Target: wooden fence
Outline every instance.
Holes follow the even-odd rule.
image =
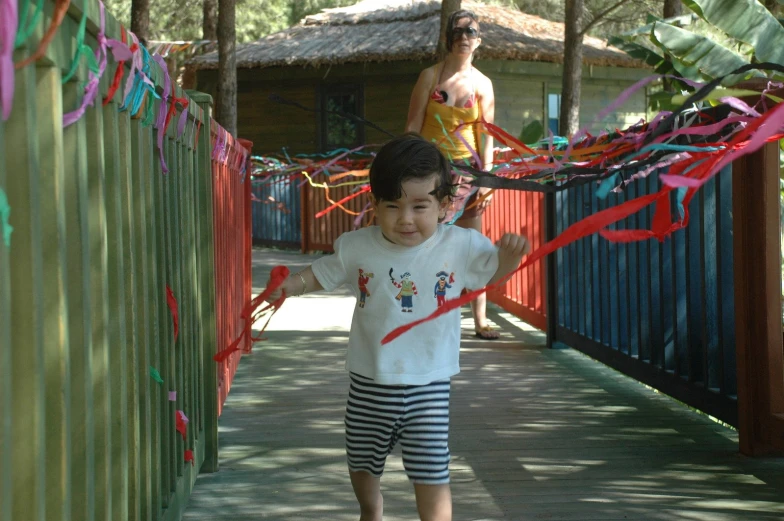
[[[157,143],[162,127],[145,119],[145,104],[134,117],[131,108],[122,110],[123,85],[104,107],[100,101],[109,91],[116,64],[111,58],[99,82],[97,100],[74,123],[64,127],[64,115],[79,108],[92,73],[82,58],[73,77],[63,83],[76,55],[100,48],[101,9],[98,0],[73,0],[43,59],[16,71],[14,103],[8,120],[0,124],[0,229],[7,233],[2,198],[7,195],[13,234],[0,233],[0,441],[0,520],[15,521],[112,519],[137,521],[178,519],[199,470],[215,470],[217,463],[218,370],[211,356],[223,346],[217,343],[216,305],[225,290],[215,284],[214,228],[241,217],[213,221],[214,192],[226,200],[248,196],[235,188],[222,193],[211,167],[218,131],[211,120],[209,95],[188,96],[175,86],[171,96],[183,99],[160,143],[169,174],[163,174]],[[33,53],[61,3],[47,0],[37,26],[12,56],[16,62]],[[131,36],[106,12],[105,36],[131,43]],[[147,73],[159,96],[163,96],[165,72],[152,60]],[[224,138],[220,142],[226,159],[246,156],[248,151]],[[231,290],[232,307],[224,317],[236,311],[241,295],[250,293],[248,285]],[[219,332],[230,334],[242,329],[238,315]],[[186,99],[188,115],[182,133],[176,125]],[[183,436],[177,431],[179,410],[189,420]],[[231,258],[233,266],[246,265],[248,256]],[[247,217],[249,209],[237,202],[233,210]],[[238,175],[237,163],[217,161]],[[158,114],[161,100],[154,101],[151,114]]]
[[[661,243],[654,240],[616,244],[594,235],[575,242],[556,253],[556,329],[550,333],[553,340],[560,341],[714,416],[734,426],[738,425],[735,343],[732,195],[732,169],[728,167],[705,185],[689,206],[690,219],[686,229],[673,234]],[[558,233],[587,216],[634,198],[659,191],[659,171],[654,171],[647,177],[630,184],[622,193],[611,194],[604,200],[596,196],[596,185],[586,185],[557,194],[556,229]],[[651,229],[654,208],[648,208],[610,227],[614,229]]]
[[[216,296],[217,344],[219,350],[225,349],[237,338],[244,334],[238,351],[217,365],[218,416],[222,411],[222,407],[228,394],[242,354],[251,352],[250,323],[240,320],[244,309],[250,299],[252,282],[251,263],[252,238],[251,233],[251,189],[250,176],[244,165],[235,160],[244,158],[231,153],[231,161],[221,161],[219,157],[212,160],[214,229],[215,286],[218,290]],[[213,121],[211,125],[212,144],[220,143],[219,134],[221,127]],[[227,146],[234,150],[234,139],[229,134]],[[253,146],[250,141],[239,139],[241,143],[249,149]]]
[[[299,249],[302,241],[302,230],[301,209],[303,176],[284,176],[279,179],[271,178],[254,181],[252,190],[253,194],[252,222],[253,238],[254,245]]]
[[[534,250],[545,243],[544,226],[544,197],[540,193],[499,190],[494,193],[493,202],[488,206],[483,218],[483,231],[494,243],[506,232],[520,233],[527,236]],[[500,290],[487,293],[489,300],[541,330],[546,328],[546,295],[545,272],[543,263],[537,262],[512,276]]]

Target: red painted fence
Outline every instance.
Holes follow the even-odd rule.
[[[544,226],[544,194],[511,190],[494,191],[494,196],[483,217],[483,233],[495,242],[506,232],[519,233],[529,238],[533,250],[545,243]],[[544,262],[540,261],[513,275],[507,282],[502,290],[489,292],[488,296],[489,300],[534,326],[542,330],[546,329],[546,291]]]
[[[219,125],[212,119],[211,132],[212,154],[214,244],[217,338],[216,352],[225,349],[249,327],[241,317],[243,309],[251,297],[251,244],[252,240],[251,225],[251,186],[249,175],[243,172],[244,162],[253,144],[249,141],[240,139],[235,141],[231,135],[219,136]],[[242,353],[250,352],[251,344],[247,333],[240,344],[240,350],[216,365],[218,390],[218,412],[220,416]]]

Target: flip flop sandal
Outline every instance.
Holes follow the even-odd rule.
[[[484,340],[488,340],[490,341],[497,340],[501,337],[487,336],[484,334],[488,332],[494,331],[491,326],[485,326],[475,330],[475,336],[480,338]]]

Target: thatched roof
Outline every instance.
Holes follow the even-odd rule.
[[[436,42],[440,24],[440,0],[366,0],[352,6],[325,10],[316,15],[308,16],[297,25],[254,42],[237,45],[236,56],[238,68],[258,68],[289,65],[304,66],[316,66],[363,62],[384,62],[406,60],[434,60],[436,55]],[[506,7],[485,5],[464,0],[461,6],[476,13],[480,20],[482,40],[479,58],[486,59],[555,62],[563,62],[563,24],[550,21]],[[607,45],[605,41],[591,37],[584,37],[584,60],[585,64],[628,67],[638,67],[642,65],[623,52]],[[193,59],[190,63],[195,69],[216,69],[218,64],[217,51]]]

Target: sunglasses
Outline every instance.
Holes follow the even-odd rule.
[[[453,37],[454,40],[458,40],[464,35],[469,39],[474,39],[478,38],[479,34],[478,30],[473,27],[469,26],[467,27],[454,27],[452,31]]]

